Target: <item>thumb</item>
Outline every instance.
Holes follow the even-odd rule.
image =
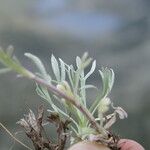
[[[122,139],[120,140],[119,140],[118,144],[118,148],[120,148],[120,150],[144,150],[144,149],[140,144],[135,141],[127,139]]]

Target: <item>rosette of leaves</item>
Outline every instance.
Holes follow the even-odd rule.
[[[96,60],[92,60],[88,55],[88,53],[84,53],[82,57],[77,56],[75,66],[66,64],[61,58],[57,58],[53,55],[51,55],[51,66],[54,76],[54,78],[48,73],[44,65],[40,59],[36,56],[30,53],[25,53],[25,54],[37,68],[37,72],[33,73],[22,66],[13,54],[10,48],[5,51],[1,49],[0,52],[0,61],[7,67],[0,70],[1,73],[7,72],[11,70],[15,71],[20,75],[24,76],[35,81],[37,94],[49,103],[49,107],[48,111],[52,112],[56,112],[63,118],[70,119],[71,121],[70,127],[71,135],[71,144],[80,141],[84,140],[95,141],[99,141],[111,147],[115,146],[116,141],[113,137],[113,135],[109,132],[109,128],[115,123],[118,115],[121,120],[127,117],[127,113],[120,107],[114,107],[112,102],[109,96],[113,86],[114,82],[114,71],[110,68],[104,67],[100,70],[98,70],[102,81],[102,91],[93,85],[87,83],[88,78],[93,74],[96,68]],[[88,99],[87,94],[87,89],[92,88],[97,91],[97,95],[93,98],[93,102],[92,106],[88,107],[87,102]],[[112,113],[108,114],[111,105],[114,111]],[[90,67],[89,71],[85,70],[89,65]],[[57,100],[60,104],[56,103]]]

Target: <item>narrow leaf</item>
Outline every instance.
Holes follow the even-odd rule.
[[[81,57],[82,61],[85,61],[88,57],[89,56],[88,53],[89,52],[85,52],[82,57],[82,59]]]
[[[85,89],[87,89],[92,88],[97,89],[97,87],[93,85],[86,85],[82,87],[81,86],[80,90]]]
[[[52,69],[57,80],[58,81],[60,81],[60,72],[58,62],[54,56],[53,54],[51,57],[51,59]]]
[[[115,111],[119,116],[120,119],[123,119],[128,117],[128,115],[124,109],[120,107],[117,107]]]
[[[68,66],[67,73],[72,89],[74,86],[74,82],[72,76],[72,70],[70,66]]]
[[[106,66],[106,68],[102,68],[102,70],[99,70],[100,75],[101,75],[103,87],[103,97],[109,96],[108,95],[110,92],[113,86],[114,80],[114,73],[112,69],[108,69]]]
[[[30,53],[25,53],[24,55],[30,59],[31,61],[32,59],[32,61],[36,66],[40,72],[40,74],[43,76],[41,77],[45,79],[45,80],[50,82],[51,78],[50,77],[47,73],[45,68],[41,60],[36,56]]]
[[[0,50],[0,62],[6,66],[7,67],[13,70],[22,75],[27,77],[32,78],[34,77],[34,75],[23,67],[20,63],[16,62],[17,61],[12,58],[5,52],[1,49]]]
[[[40,85],[36,84],[36,91],[38,95],[47,101],[49,101],[47,102],[51,104],[49,105],[52,105],[52,101],[50,96],[46,88]]]
[[[9,68],[3,68],[1,69],[0,70],[0,74],[3,74],[11,71],[11,69]]]
[[[9,45],[6,50],[6,52],[11,58],[13,56],[14,48],[12,45]]]
[[[92,66],[89,72],[86,74],[85,79],[86,81],[88,77],[95,71],[96,65],[96,60],[94,60],[92,64]]]
[[[114,72],[110,67],[110,73],[109,80],[109,84],[110,92],[113,86],[115,77]]]
[[[64,81],[65,81],[66,75],[65,63],[59,58],[61,71],[61,82]]]
[[[88,58],[87,60],[83,62],[82,67],[82,69],[85,69],[88,65],[89,67],[90,62],[91,64],[92,58]]]
[[[81,67],[81,60],[79,56],[77,56],[76,59],[76,65],[78,69]]]
[[[114,114],[109,121],[105,124],[104,128],[107,129],[109,129],[116,121],[116,115]]]
[[[92,128],[88,127],[85,127],[81,128],[80,134],[83,136],[87,136],[91,134],[96,134],[95,130]]]
[[[93,104],[90,108],[90,110],[92,113],[93,114],[94,114],[98,107],[98,105],[101,99],[106,98],[111,91],[112,87],[113,87],[114,79],[114,73],[112,69],[108,69],[107,67],[105,68],[103,68],[100,70],[99,71],[100,74],[102,79],[102,85],[103,89],[101,94],[99,94]]]

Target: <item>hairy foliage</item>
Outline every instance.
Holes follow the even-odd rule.
[[[102,91],[93,85],[86,84],[88,79],[94,72],[96,68],[96,60],[92,60],[88,55],[88,53],[84,53],[83,57],[76,56],[76,66],[66,64],[61,58],[57,58],[53,55],[51,55],[51,65],[53,73],[55,78],[53,80],[51,75],[47,72],[45,67],[41,60],[36,56],[29,53],[25,53],[25,56],[29,58],[33,64],[34,63],[37,68],[37,72],[33,73],[29,71],[20,64],[10,50],[8,54],[8,52],[1,49],[0,52],[0,61],[7,67],[1,69],[0,73],[9,72],[7,71],[13,70],[23,76],[27,77],[31,79],[36,79],[36,88],[37,94],[45,100],[50,104],[48,111],[55,112],[59,113],[62,118],[70,119],[72,123],[70,125],[70,129],[73,133],[73,143],[79,139],[83,139],[81,140],[87,139],[90,134],[97,134],[97,130],[94,129],[92,123],[94,122],[96,127],[98,126],[102,135],[106,133],[109,128],[116,122],[116,116],[118,115],[121,120],[127,117],[126,112],[120,107],[114,107],[112,102],[109,97],[112,88],[114,83],[114,71],[110,68],[103,68],[99,70],[100,76],[102,80]],[[92,106],[88,109],[87,102],[87,89],[92,88],[97,91],[97,95],[93,98],[93,102]],[[111,105],[115,112],[108,114],[108,111]],[[87,66],[91,66],[88,72],[84,70]],[[53,86],[54,91],[52,92],[50,91],[49,86]],[[60,106],[56,102],[57,99],[60,103]],[[58,93],[62,93],[62,97],[60,97]],[[67,101],[70,97],[71,101]]]

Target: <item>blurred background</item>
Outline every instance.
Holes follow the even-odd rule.
[[[25,52],[30,52],[40,57],[51,73],[50,62],[50,57],[52,53],[57,57],[62,58],[68,64],[75,63],[75,59],[76,55],[81,56],[85,51],[89,52],[90,56],[97,60],[97,65],[99,69],[103,66],[111,67],[114,69],[116,76],[114,87],[111,94],[111,99],[114,101],[115,105],[120,105],[127,111],[129,116],[128,119],[122,120],[117,122],[114,128],[114,132],[125,138],[130,138],[140,142],[147,150],[150,146],[149,140],[150,136],[150,14],[150,0],[110,0],[38,0],[27,0],[23,1],[19,0],[0,0],[0,46],[5,48],[9,45],[13,45],[15,49],[15,53],[21,62],[29,69],[35,69],[30,64],[27,58],[23,57]],[[30,145],[31,144],[23,133],[18,132],[22,129],[15,124],[19,119],[23,117],[23,114],[28,112],[29,108],[35,111],[40,104],[44,103],[45,107],[48,107],[48,104],[40,99],[35,92],[35,84],[26,79],[20,78],[18,79],[14,73],[0,75],[0,121],[7,126],[10,131],[17,134],[16,136],[21,140]],[[0,150],[16,149],[14,150],[20,149],[24,150],[24,148],[18,144],[14,144],[14,141],[0,128]],[[100,86],[102,82],[97,71],[91,80],[95,85]],[[91,91],[90,95],[94,96]]]

